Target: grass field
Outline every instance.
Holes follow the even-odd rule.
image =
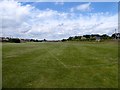
[[[2,87],[2,43],[0,43],[0,90]]]
[[[3,43],[3,56],[2,60],[3,72],[2,70],[3,76],[3,88],[117,88],[118,86],[118,47],[117,43],[113,42],[61,42],[53,42],[55,43],[49,42],[50,43],[46,42],[42,43],[19,43],[21,44],[13,43]]]

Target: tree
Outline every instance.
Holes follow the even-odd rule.
[[[68,39],[70,42],[73,38],[74,37],[69,37]]]
[[[120,39],[120,33],[114,33],[114,35],[113,33],[111,37],[114,39]]]
[[[90,37],[90,35],[83,35],[84,38],[85,36],[88,40]]]
[[[66,39],[63,39],[61,40],[62,42],[67,41]]]
[[[43,41],[47,41],[45,38]]]
[[[9,40],[10,42],[19,43],[21,42],[19,38],[10,38]]]
[[[106,34],[104,34],[100,37],[102,37],[102,39],[109,39],[110,37]]]

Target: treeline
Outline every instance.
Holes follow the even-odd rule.
[[[30,42],[60,42],[62,40],[47,40],[45,39],[41,40],[35,39],[27,39],[15,38],[4,37],[0,37],[0,42],[4,42],[17,43]]]
[[[115,33],[110,36],[106,34],[101,35],[97,34],[86,35],[80,36],[69,37],[68,39],[56,40],[50,40],[42,39],[44,40],[32,39],[26,39],[14,38],[4,37],[0,37],[0,42],[7,42],[16,43],[29,42],[59,42],[63,41],[61,42],[68,41],[101,41],[113,39],[120,39],[120,33]]]
[[[63,43],[65,41],[101,41],[113,39],[120,39],[120,33],[115,33],[110,36],[106,34],[101,35],[97,34],[86,35],[80,36],[76,36],[70,37],[67,39],[62,39]]]
[[[47,40],[43,39],[45,40],[32,39],[26,39],[14,38],[4,37],[0,37],[0,42],[7,42],[16,43],[29,42],[42,42]]]

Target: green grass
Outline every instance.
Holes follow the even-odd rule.
[[[3,43],[3,53],[2,64],[3,72],[2,70],[3,76],[3,88],[117,88],[118,86],[118,63],[117,65],[118,59],[118,47],[117,43],[113,42],[102,42],[98,43],[92,42],[57,42],[53,43],[19,43],[21,44],[13,43]]]
[[[0,43],[0,90],[2,87],[2,43]]]

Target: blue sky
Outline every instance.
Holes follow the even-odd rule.
[[[54,39],[60,39],[67,38],[71,36],[78,36],[88,34],[106,34],[111,35],[113,34],[115,29],[117,29],[118,25],[118,3],[116,2],[27,2],[7,1],[3,1],[1,2],[0,3],[0,14],[4,16],[2,17],[3,23],[3,31],[2,35],[5,36],[9,36],[23,38],[47,39],[53,40]]]
[[[64,2],[64,4],[60,5],[62,4],[55,4],[55,2],[22,2],[23,5],[25,5],[29,4],[41,10],[45,10],[47,8],[58,11],[63,12],[69,12],[69,9],[76,6],[88,3],[89,2]],[[109,13],[113,14],[118,12],[118,3],[116,2],[91,2],[91,7],[94,8],[91,12],[91,13],[106,12],[111,12]],[[78,13],[82,13],[84,12],[80,12]],[[88,13],[87,11],[86,13]]]

